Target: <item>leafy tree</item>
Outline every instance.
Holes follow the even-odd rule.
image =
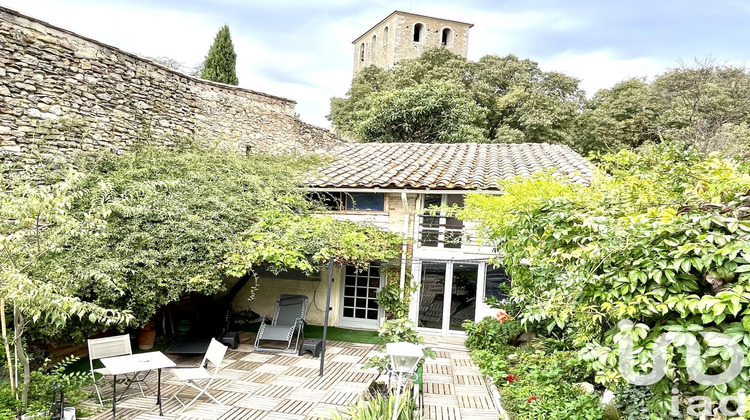
[[[727,156],[746,158],[750,155],[750,75],[745,68],[718,64],[703,60],[692,67],[684,66],[667,71],[650,83],[638,79],[626,80],[609,89],[600,90],[587,104],[576,124],[574,143],[580,151],[615,151],[626,148],[635,148],[647,142],[679,142],[695,146],[704,153],[719,152]]]
[[[645,81],[638,79],[630,79],[617,84],[612,88],[598,91],[592,99],[588,101],[586,109],[577,120],[575,134],[576,138],[574,142],[577,146],[579,152],[599,151],[616,152],[622,149],[634,149],[648,142],[655,143],[661,141],[661,130],[659,119],[666,108],[666,101],[658,95],[654,91]]]
[[[750,177],[734,162],[703,154],[675,143],[642,149],[637,153],[626,151],[600,157],[600,172],[589,185],[570,184],[548,175],[513,181],[506,186],[507,196],[495,197],[476,195],[467,198],[464,217],[481,221],[486,237],[504,255],[501,259],[513,281],[510,302],[524,322],[544,326],[552,333],[580,346],[588,343],[581,355],[597,372],[597,380],[613,388],[624,382],[617,365],[619,347],[623,336],[633,337],[636,372],[651,372],[654,342],[663,332],[723,332],[747,354],[750,344],[750,217]],[[664,418],[670,408],[673,386],[681,392],[680,398],[698,394],[710,397],[714,402],[745,387],[750,371],[746,366],[739,377],[726,384],[705,387],[693,381],[687,371],[684,347],[670,348],[666,377],[651,387],[655,397],[651,402],[650,419]],[[723,372],[729,362],[725,346],[697,336],[702,349],[701,363],[709,374]],[[633,328],[619,331],[616,323],[627,318],[635,323]]]
[[[106,224],[98,234],[78,238],[49,256],[57,260],[63,260],[69,271],[76,275],[76,295],[100,305],[131,310],[139,323],[143,324],[161,308],[191,292],[214,294],[223,288],[224,271],[220,265],[224,258],[242,239],[242,234],[269,214],[294,215],[307,207],[303,193],[297,187],[301,176],[316,164],[316,158],[292,158],[255,155],[246,157],[222,150],[208,150],[189,147],[183,149],[165,150],[146,148],[119,156],[103,155],[81,164],[87,171],[87,177],[82,182],[88,193],[75,202],[74,211],[82,214],[93,212],[104,214]]]
[[[669,105],[665,110],[660,121],[665,131],[664,137],[673,140],[695,145],[704,152],[732,150],[731,143],[738,139],[743,142],[744,153],[750,152],[750,146],[744,133],[738,137],[730,136],[733,130],[724,128],[724,124],[731,124],[736,127],[750,123],[750,74],[745,68],[725,65],[717,65],[709,61],[704,61],[692,68],[684,66],[670,71],[658,77],[653,84],[653,88],[657,95],[665,99]]]
[[[482,109],[465,94],[460,87],[449,83],[435,82],[401,89],[376,93],[369,98],[370,108],[358,112],[354,130],[356,137],[376,142],[408,142],[429,143],[480,142],[484,139],[481,130],[477,125],[477,121],[481,121],[483,116]]]
[[[210,49],[205,59],[201,70],[200,77],[207,80],[233,85],[238,85],[238,80],[236,74],[236,55],[228,26],[224,25],[218,32]]]
[[[236,267],[230,269],[226,259],[236,255],[254,255],[253,265],[274,265],[279,259],[272,253],[263,253],[270,248],[283,255],[294,254],[317,264],[320,258],[336,257],[351,261],[371,261],[385,258],[383,250],[392,238],[375,228],[365,230],[355,225],[309,215],[311,204],[299,186],[304,175],[320,163],[317,157],[292,157],[256,155],[245,157],[229,151],[200,149],[188,146],[182,149],[164,150],[145,148],[118,156],[106,155],[81,163],[88,175],[80,182],[87,192],[73,203],[73,214],[101,214],[105,223],[95,235],[80,235],[47,255],[49,259],[65,267],[74,277],[71,287],[80,298],[103,306],[131,310],[139,324],[145,323],[161,308],[189,293],[213,294],[223,289],[228,269],[231,275],[252,275],[252,265],[242,272]],[[298,231],[291,242],[277,236]],[[61,332],[44,331],[43,336],[48,339]],[[81,333],[80,327],[77,332],[64,332],[69,337]],[[351,250],[342,255],[341,249]],[[263,242],[260,238],[273,238]]]
[[[332,98],[330,118],[337,132],[352,136],[362,141],[379,141],[380,137],[367,137],[374,134],[360,128],[365,120],[371,123],[374,113],[366,111],[377,104],[380,114],[388,116],[403,115],[403,105],[408,104],[421,105],[422,111],[410,115],[411,121],[402,121],[397,118],[395,122],[423,127],[436,127],[444,113],[445,101],[431,101],[417,102],[418,87],[430,92],[429,86],[451,86],[464,115],[463,124],[473,126],[472,134],[482,135],[462,141],[504,142],[513,141],[569,143],[576,116],[582,105],[583,95],[577,80],[558,73],[542,72],[535,62],[510,55],[505,57],[487,56],[474,63],[441,47],[426,50],[419,58],[401,61],[391,69],[384,70],[371,67],[362,71],[353,79],[351,88],[345,98]],[[409,130],[399,132],[394,129],[390,141],[414,141]],[[473,101],[481,111],[478,116],[463,98]],[[450,135],[445,138],[430,141],[455,141],[456,135]],[[403,94],[406,98],[398,100]],[[434,112],[427,107],[435,108]]]
[[[248,158],[229,151],[200,149],[189,146],[169,150],[143,148],[117,156],[108,154],[87,158],[75,164],[82,171],[65,174],[44,173],[47,180],[61,180],[37,187],[31,178],[2,178],[0,192],[0,261],[0,315],[4,316],[6,303],[14,308],[14,331],[9,335],[2,318],[4,350],[13,379],[12,346],[18,351],[18,361],[24,368],[23,397],[25,405],[32,369],[23,347],[24,337],[67,342],[79,340],[92,331],[128,324],[144,324],[158,309],[190,292],[212,294],[222,289],[227,275],[252,276],[254,267],[262,265],[277,269],[299,268],[310,271],[331,257],[338,263],[364,264],[376,260],[387,260],[399,254],[401,239],[374,227],[309,214],[312,206],[299,186],[302,176],[318,165],[320,159],[254,155]]]
[[[385,70],[373,65],[362,69],[352,81],[352,84],[346,98],[331,98],[331,110],[327,118],[334,122],[335,131],[339,134],[351,137],[355,137],[355,125],[358,120],[357,113],[368,109],[370,105],[370,98],[372,94],[387,90],[388,76]]]
[[[21,389],[20,398],[22,407],[27,407],[32,374],[31,363],[25,346],[26,332],[31,328],[52,330],[64,327],[74,317],[100,326],[125,325],[133,319],[127,311],[111,310],[83,300],[76,296],[73,275],[60,261],[50,261],[49,256],[75,238],[96,236],[101,220],[101,215],[94,213],[73,214],[71,210],[72,202],[83,193],[80,173],[69,171],[61,182],[50,185],[35,186],[30,179],[24,177],[0,178],[0,262],[0,324],[9,377],[11,394]],[[12,340],[8,333],[6,318],[6,303],[12,307]],[[14,382],[19,363],[23,371],[21,387]]]

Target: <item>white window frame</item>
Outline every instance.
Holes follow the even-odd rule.
[[[417,289],[412,296],[410,307],[410,319],[416,325],[419,332],[434,334],[438,334],[444,336],[464,336],[467,334],[462,330],[450,330],[450,301],[444,299],[444,304],[442,310],[442,328],[433,328],[419,327],[419,313],[422,288],[422,269],[421,264],[433,262],[445,264],[445,271],[444,296],[450,296],[449,292],[453,287],[453,269],[455,264],[460,264],[464,263],[473,264],[477,264],[477,282],[476,301],[474,321],[478,321],[488,314],[488,310],[492,309],[483,302],[484,288],[486,284],[486,270],[488,265],[486,261],[438,260],[422,260],[419,262],[413,262],[412,267],[412,271],[415,275],[415,280],[418,284]]]
[[[422,212],[419,216],[420,221],[417,227],[417,233],[418,245],[420,248],[433,249],[460,250],[464,245],[465,238],[464,237],[466,227],[466,223],[462,221],[462,226],[459,232],[462,236],[460,246],[458,247],[445,247],[446,232],[456,232],[456,229],[449,229],[446,225],[448,217],[453,217],[446,212],[442,210],[434,216],[428,215],[429,210],[425,203],[427,195],[441,195],[441,206],[447,206],[448,196],[453,194],[428,193],[422,194],[421,203]],[[437,246],[425,246],[422,235],[424,231],[438,232]],[[438,217],[438,228],[425,228],[423,225],[423,219],[425,216],[430,217]],[[464,199],[466,195],[462,195]]]
[[[346,267],[341,270],[341,275],[339,297],[339,309],[338,313],[339,321],[338,326],[343,327],[370,329],[377,329],[380,325],[381,320],[384,318],[384,309],[379,306],[377,319],[373,320],[365,319],[360,319],[353,317],[345,317],[344,314],[345,285]],[[379,271],[380,281],[377,293],[380,293],[385,284],[386,276],[386,267],[380,264],[372,264],[373,266],[377,266]]]

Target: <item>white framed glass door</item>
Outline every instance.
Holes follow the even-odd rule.
[[[442,261],[422,261],[419,268],[419,286],[416,308],[416,319],[418,328],[443,333],[460,333],[464,331],[461,325],[465,320],[475,320],[477,307],[477,291],[482,289],[477,287],[484,282],[483,272],[485,263]]]
[[[383,284],[380,266],[371,264],[366,270],[358,270],[353,266],[346,266],[342,283],[340,307],[340,325],[344,327],[375,329],[379,328],[379,320],[382,315],[382,311],[377,302],[376,297]]]

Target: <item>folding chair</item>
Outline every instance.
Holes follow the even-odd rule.
[[[97,374],[103,376],[112,376],[107,367],[94,368],[95,361],[103,358],[126,355],[132,354],[131,342],[128,334],[121,335],[87,340],[91,374],[93,379],[94,385],[99,401],[102,406],[104,401],[110,399],[103,399],[97,379]],[[129,388],[132,383],[136,383],[142,396],[144,396],[142,384],[147,386],[143,381],[145,377],[141,377],[137,373],[132,375],[125,375],[128,385],[122,393],[121,398]]]
[[[304,329],[308,297],[304,295],[297,295],[281,294],[277,300],[273,319],[270,325],[266,323],[266,316],[262,317],[261,324],[255,340],[254,346],[256,350],[260,351],[281,352],[289,350],[296,333],[296,340],[294,352],[298,351],[299,341]],[[284,349],[260,346],[261,340],[285,341],[287,345]]]
[[[196,401],[204,394],[217,404],[222,404],[208,392],[208,389],[216,377],[227,350],[227,346],[212,338],[205,355],[201,363],[198,367],[179,367],[171,368],[170,371],[178,381],[182,382],[182,385],[171,398],[175,399],[184,407],[178,412],[181,413]],[[193,399],[186,404],[178,398],[178,394],[186,387],[192,388],[200,392]],[[213,366],[212,371],[207,370],[209,361]],[[197,382],[207,380],[204,386],[200,386]]]

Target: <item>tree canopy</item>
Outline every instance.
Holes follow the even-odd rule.
[[[329,117],[337,131],[363,141],[470,142],[543,142],[570,143],[573,123],[577,112],[582,105],[583,95],[577,80],[559,73],[541,71],[535,62],[510,55],[505,57],[487,56],[476,62],[470,61],[443,48],[426,50],[420,58],[401,61],[388,71],[372,66],[363,70],[354,77],[351,87],[345,98],[332,98]]]
[[[312,270],[329,258],[355,264],[388,259],[399,252],[400,236],[383,232],[376,227],[335,220],[311,213],[315,206],[300,188],[302,177],[321,162],[319,158],[254,155],[247,157],[217,149],[203,149],[188,145],[171,151],[146,147],[118,156],[107,154],[82,160],[78,165],[84,175],[78,175],[79,191],[66,202],[72,219],[88,221],[84,227],[67,232],[56,245],[45,252],[31,275],[48,282],[50,270],[66,273],[63,283],[71,296],[96,306],[131,312],[138,324],[143,324],[165,305],[193,292],[211,295],[223,289],[226,275],[252,275],[255,267],[268,266],[278,269],[299,268]],[[50,339],[66,333],[58,328],[38,331],[40,336]],[[292,254],[308,262],[301,268],[301,262],[279,259],[274,256]],[[20,198],[14,208],[23,209],[24,203]],[[86,332],[78,328],[78,335]]]
[[[228,26],[224,25],[220,29],[217,34],[212,45],[209,50],[201,69],[200,77],[207,80],[233,85],[238,85],[238,79],[236,73],[236,55]]]
[[[647,142],[680,142],[691,145],[706,153],[717,151],[729,156],[745,158],[750,155],[750,72],[742,67],[716,64],[710,61],[701,61],[692,66],[683,65],[657,76],[651,83],[639,78],[620,82],[611,88],[599,91],[588,102],[578,121],[574,143],[580,152],[597,151],[615,151],[625,148],[635,148]]]
[[[576,79],[560,73],[542,71],[535,62],[510,55],[503,57],[488,55],[476,61],[470,61],[443,48],[426,50],[419,58],[401,61],[388,70],[370,66],[355,75],[345,98],[332,98],[329,118],[337,132],[361,141],[468,142],[542,142],[568,144],[580,153],[617,151],[636,148],[647,143],[678,142],[694,146],[704,153],[717,151],[729,156],[744,158],[750,156],[750,73],[745,68],[702,61],[669,70],[651,80],[636,78],[623,81],[608,89],[602,89],[587,100]]]
[[[481,130],[476,124],[484,118],[484,111],[466,95],[462,88],[456,85],[443,82],[432,82],[404,88],[397,91],[376,92],[370,99],[370,107],[357,113],[358,120],[354,128],[356,136],[375,142],[414,142],[423,143],[482,142],[484,138]]]

